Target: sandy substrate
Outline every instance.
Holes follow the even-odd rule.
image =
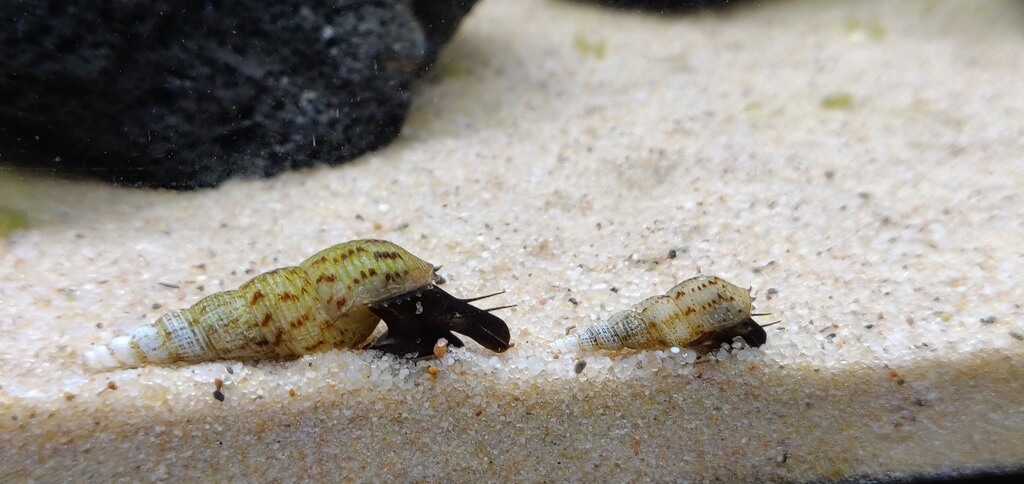
[[[1024,6],[1014,1],[766,2],[722,13],[655,17],[554,1],[483,0],[448,47],[432,80],[422,85],[402,138],[387,149],[343,166],[302,171],[267,180],[235,180],[215,190],[185,193],[114,188],[96,183],[0,171],[0,206],[27,212],[32,226],[0,244],[0,479],[216,478],[221,479],[443,479],[603,480],[810,479],[1003,469],[1024,464],[1024,194],[1024,56]],[[82,368],[81,352],[209,293],[236,287],[254,274],[293,263],[337,242],[363,237],[386,238],[442,268],[448,292],[464,297],[505,290],[493,303],[517,305],[503,312],[516,347],[498,356],[472,343],[438,361],[411,363],[365,351],[334,351],[285,362],[225,362],[92,373]],[[591,323],[699,273],[720,275],[757,293],[756,307],[778,320],[765,347],[691,365],[688,352],[654,351],[555,357],[548,347],[570,327]],[[223,379],[223,402],[212,397],[217,378]]]

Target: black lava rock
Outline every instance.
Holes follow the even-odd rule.
[[[118,183],[183,188],[214,186],[231,175],[268,176],[287,169],[321,163],[340,163],[386,144],[398,135],[411,101],[410,85],[434,59],[476,0],[281,0],[272,2],[249,0],[88,0],[76,2],[53,0],[0,1],[0,162],[26,164],[34,169],[101,178]]]

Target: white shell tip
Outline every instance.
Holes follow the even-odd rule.
[[[569,335],[554,342],[552,346],[555,352],[561,354],[578,352],[582,346],[579,338],[575,335]]]
[[[142,364],[132,347],[132,337],[127,336],[120,336],[115,338],[107,345],[112,356],[124,366],[136,366]]]
[[[107,346],[102,345],[94,349],[86,351],[83,355],[83,362],[86,367],[93,369],[104,369],[115,368],[119,366],[119,364]]]

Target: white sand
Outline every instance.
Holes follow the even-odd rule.
[[[401,141],[345,166],[300,171],[268,180],[235,180],[216,190],[186,193],[111,188],[101,184],[0,172],[0,205],[27,212],[34,226],[0,244],[0,480],[38,478],[366,479],[675,480],[806,479],[996,468],[1024,463],[1024,308],[1024,198],[1023,6],[1013,1],[767,2],[719,14],[655,17],[552,1],[484,0],[446,50],[435,79],[422,85]],[[498,356],[472,343],[438,361],[414,364],[370,352],[336,351],[286,362],[224,362],[89,374],[80,365],[82,351],[214,291],[234,288],[256,273],[292,263],[336,242],[363,237],[387,238],[442,268],[447,290],[462,297],[508,290],[493,303],[518,305],[503,313],[517,346]],[[691,365],[686,351],[585,355],[586,367],[576,375],[577,358],[554,359],[547,346],[571,326],[587,324],[700,273],[717,274],[757,292],[756,307],[781,320],[762,349]],[[849,109],[824,109],[822,99],[841,92],[852,96]],[[213,399],[215,378],[224,379],[224,402]]]

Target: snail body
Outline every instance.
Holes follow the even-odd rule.
[[[493,351],[503,351],[509,347],[509,330],[501,319],[468,303],[472,300],[457,299],[435,285],[440,282],[435,267],[393,243],[381,240],[356,240],[339,244],[316,253],[297,266],[281,268],[256,276],[237,289],[210,294],[188,308],[169,312],[151,324],[142,326],[84,353],[84,365],[96,369],[228,359],[267,359],[290,358],[334,349],[359,347],[369,338],[383,317],[389,332],[367,347],[398,354],[429,355],[438,338],[445,337],[454,347],[463,343],[450,332],[458,329]]]
[[[558,353],[570,353],[588,350],[653,349],[676,347],[691,347],[705,353],[738,336],[753,348],[766,343],[766,332],[751,318],[752,298],[749,292],[716,276],[702,276],[682,281],[665,294],[647,298],[630,308],[613,314],[606,320],[556,341],[553,346]]]

